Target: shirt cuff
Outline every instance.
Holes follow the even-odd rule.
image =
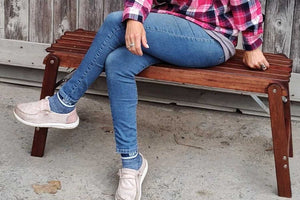
[[[255,40],[255,41],[250,44],[244,39],[244,41],[243,46],[245,50],[250,51],[254,50],[258,48],[262,45],[263,41],[261,37],[259,37],[259,38]]]
[[[144,22],[144,18],[140,10],[139,9],[135,9],[131,7],[129,7],[125,9],[123,13],[123,15],[122,22],[127,21],[125,20],[130,19],[141,22],[142,23]]]

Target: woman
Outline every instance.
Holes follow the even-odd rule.
[[[115,198],[119,200],[123,199],[136,200],[141,198],[141,185],[148,169],[147,160],[138,152],[136,122],[137,90],[134,76],[151,65],[162,62],[166,62],[184,67],[203,68],[217,65],[227,60],[235,54],[238,33],[242,31],[245,51],[244,63],[253,69],[266,70],[269,64],[259,48],[262,43],[262,21],[261,6],[258,0],[136,0],[125,0],[125,12],[114,12],[109,15],[98,32],[90,48],[81,64],[72,77],[55,95],[39,101],[17,105],[14,111],[16,118],[25,124],[37,127],[74,128],[79,124],[79,118],[76,113],[75,104],[105,68],[116,142],[116,151],[121,154],[123,168],[119,171],[120,179]]]

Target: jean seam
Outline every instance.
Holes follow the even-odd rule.
[[[127,149],[117,148],[116,151],[118,153],[128,154],[136,152],[138,152],[138,150],[137,146],[133,149]]]

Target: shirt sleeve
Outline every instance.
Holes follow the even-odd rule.
[[[257,48],[262,44],[263,22],[263,18],[261,10],[261,5],[259,1],[260,0],[230,0],[230,5],[232,12],[234,20],[234,23],[237,29],[242,32],[243,38],[243,45],[245,50],[253,50]]]
[[[123,16],[123,20],[121,21],[124,21],[128,19],[132,19],[141,22],[142,24],[147,17],[151,10],[153,2],[153,0],[125,0]]]

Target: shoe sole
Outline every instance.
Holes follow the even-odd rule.
[[[31,122],[26,121],[21,118],[16,114],[15,109],[13,112],[16,119],[22,123],[26,125],[27,125],[35,127],[46,128],[50,128],[67,129],[72,129],[76,128],[79,124],[79,118],[73,123],[68,124],[56,123],[46,123],[38,124]]]

